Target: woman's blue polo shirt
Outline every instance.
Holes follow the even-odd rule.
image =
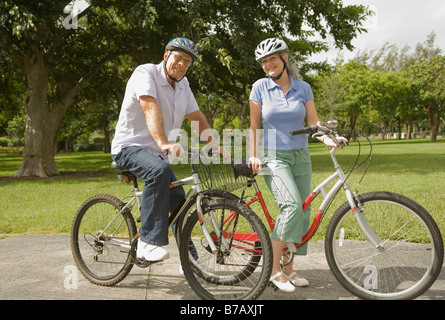
[[[264,131],[264,149],[285,150],[295,150],[302,149],[308,146],[308,142],[307,135],[300,135],[290,136],[289,131],[303,128],[305,124],[306,111],[305,104],[314,98],[313,93],[309,84],[303,81],[297,80],[291,77],[291,83],[288,92],[284,95],[283,90],[271,78],[264,78],[257,81],[253,84],[249,99],[259,102],[262,106],[261,117]],[[275,130],[276,134],[275,139],[270,136],[268,130]]]

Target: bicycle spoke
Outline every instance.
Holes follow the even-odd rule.
[[[122,280],[132,268],[132,260],[130,256],[131,240],[136,232],[133,218],[128,211],[119,209],[124,207],[120,200],[114,197],[106,195],[99,195],[91,198],[84,203],[79,209],[73,224],[72,239],[73,256],[79,269],[88,280],[94,283],[102,285],[113,285]]]
[[[348,206],[344,205],[334,214],[326,235],[326,251],[329,264],[338,280],[349,290],[360,297],[365,298],[392,299],[406,299],[416,297],[430,287],[440,270],[443,259],[443,250],[441,237],[428,213],[419,206],[413,205],[412,201],[402,196],[389,193],[370,193],[362,196],[361,201],[365,206],[364,215],[367,222],[383,241],[380,247],[374,247],[366,238],[357,224],[354,214]]]

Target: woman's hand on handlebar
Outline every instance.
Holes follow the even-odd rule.
[[[334,132],[330,129],[320,125],[318,121],[317,125],[313,125],[307,126],[301,129],[293,130],[290,131],[290,135],[308,134],[322,142],[329,147],[339,147],[342,149],[348,144],[348,140],[346,138],[339,136]]]
[[[258,158],[254,157],[250,157],[248,163],[248,167],[251,167],[253,172],[256,173],[257,173],[261,170],[262,166],[262,161]]]
[[[348,144],[348,140],[345,138],[340,136],[336,137],[337,141],[341,144],[339,146],[332,138],[327,135],[322,135],[324,136],[318,137],[318,140],[322,141],[326,146],[331,147],[339,147],[342,149]]]

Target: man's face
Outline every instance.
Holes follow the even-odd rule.
[[[167,71],[169,75],[177,79],[180,79],[184,77],[188,69],[192,65],[192,60],[191,56],[183,52],[179,51],[166,51],[164,54],[164,60],[167,60],[166,67]]]

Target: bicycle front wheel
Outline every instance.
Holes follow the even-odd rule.
[[[180,255],[184,274],[192,289],[203,299],[233,300],[250,299],[256,299],[268,285],[272,267],[272,250],[270,238],[264,225],[251,209],[238,202],[225,199],[214,199],[204,206],[204,220],[217,250],[213,253],[203,233],[196,210],[189,217],[183,231],[180,243]]]
[[[105,286],[109,286],[114,285],[123,280],[134,266],[130,252],[131,242],[136,233],[136,228],[134,220],[131,214],[128,210],[122,210],[124,203],[116,197],[109,195],[96,195],[85,201],[78,210],[73,223],[71,234],[71,247],[74,260],[80,272],[92,283]]]
[[[333,216],[328,226],[325,245],[327,261],[336,278],[348,291],[362,299],[414,299],[423,293],[434,283],[440,272],[443,261],[443,244],[441,235],[436,223],[427,211],[421,206],[409,198],[398,194],[387,192],[371,192],[359,196],[359,201],[364,205],[362,213],[372,230],[381,240],[381,245],[376,248],[367,239],[356,221],[355,214],[351,209],[348,203],[344,203]]]

